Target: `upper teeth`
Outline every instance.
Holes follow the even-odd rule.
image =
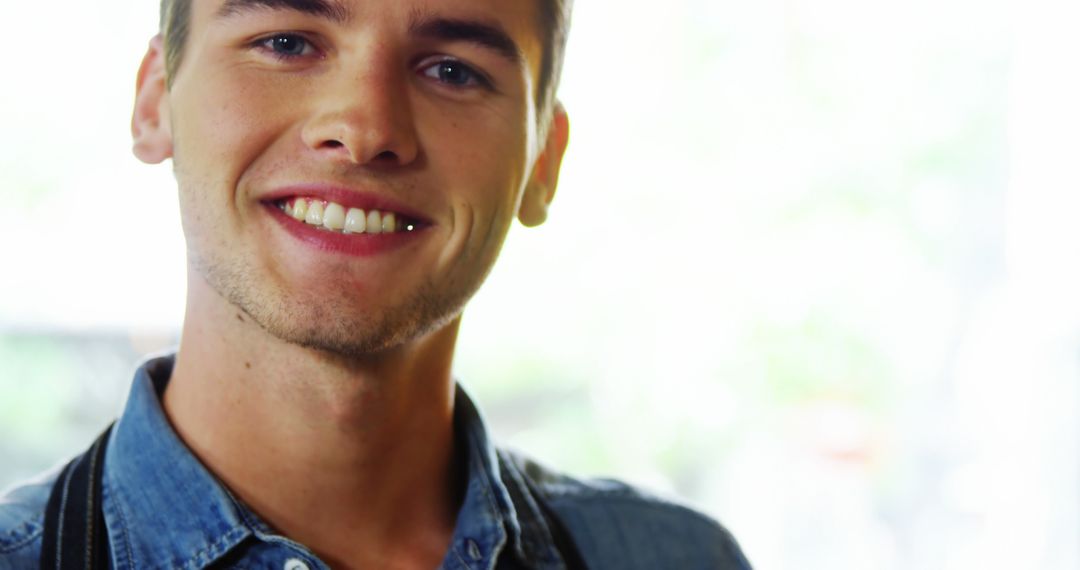
[[[348,208],[333,202],[307,198],[299,198],[285,201],[278,206],[287,214],[297,220],[328,230],[344,233],[366,233],[370,234],[391,233],[401,231],[412,231],[416,228],[413,222],[398,219],[394,213],[375,210],[365,210],[358,208]]]

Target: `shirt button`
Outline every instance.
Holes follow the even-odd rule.
[[[474,561],[478,561],[482,559],[482,554],[479,546],[477,542],[471,538],[466,541],[467,550],[468,554]]]
[[[310,570],[309,565],[302,560],[294,558],[286,561],[284,565],[284,570]]]

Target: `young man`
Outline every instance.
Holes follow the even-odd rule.
[[[137,373],[126,410],[112,430],[67,469],[12,491],[0,504],[0,568],[112,566],[118,568],[745,568],[748,564],[726,531],[703,515],[640,494],[620,483],[580,483],[493,448],[475,409],[451,378],[451,361],[462,308],[488,274],[514,217],[531,226],[542,222],[553,197],[569,131],[566,113],[554,98],[570,8],[566,0],[163,0],[163,34],[153,39],[139,72],[132,130],[136,156],[150,164],[173,159],[188,250],[188,300],[179,352],[148,361]]]

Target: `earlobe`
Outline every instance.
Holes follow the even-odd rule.
[[[523,225],[531,227],[539,225],[546,220],[548,209],[553,200],[557,185],[562,161],[568,143],[569,133],[569,122],[567,113],[561,103],[556,102],[545,145],[537,159],[529,182],[524,193],[517,216]]]
[[[132,122],[133,151],[136,157],[147,164],[156,164],[172,157],[173,149],[172,144],[171,127],[168,115],[165,56],[162,38],[159,34],[151,40],[139,70],[137,78],[136,93]]]

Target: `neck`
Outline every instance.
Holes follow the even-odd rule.
[[[202,283],[191,284],[180,350],[163,402],[165,411],[182,440],[229,489],[280,533],[306,545],[337,568],[362,561],[374,565],[437,566],[451,538],[460,492],[454,473],[453,425],[454,386],[450,369],[459,320],[408,344],[383,353],[348,359],[291,344],[271,336]]]

